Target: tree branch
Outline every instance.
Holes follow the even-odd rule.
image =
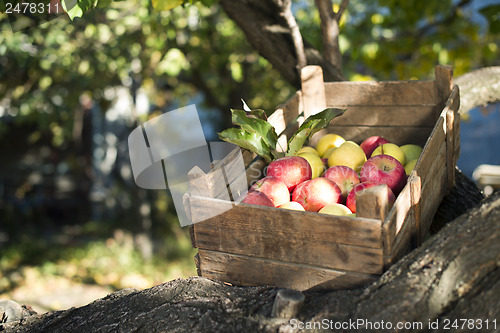
[[[460,106],[459,113],[465,113],[477,106],[483,106],[500,101],[500,66],[494,66],[492,67],[486,67],[475,70],[456,78],[455,82],[460,88]]]
[[[321,19],[321,26],[323,50],[324,57],[335,67],[341,71],[342,67],[342,59],[338,39],[340,33],[339,24],[340,19],[348,4],[349,0],[343,0],[338,12],[334,13],[331,0],[315,0],[316,5]]]
[[[281,14],[284,18],[288,25],[290,29],[291,35],[295,49],[297,60],[297,69],[298,71],[307,65],[306,55],[305,55],[303,39],[296,21],[291,9],[291,1],[289,0],[284,4],[284,10]]]

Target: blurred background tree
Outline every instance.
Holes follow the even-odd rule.
[[[120,288],[132,286],[144,287],[176,277],[195,274],[191,248],[187,230],[180,228],[168,191],[144,191],[135,186],[128,157],[127,138],[131,130],[147,119],[188,104],[197,104],[207,140],[216,140],[216,133],[231,125],[229,108],[241,108],[241,98],[253,108],[261,108],[270,113],[299,87],[297,68],[303,63],[323,65],[327,80],[403,80],[432,78],[435,64],[451,64],[457,77],[480,67],[499,66],[498,1],[449,0],[434,2],[391,0],[311,1],[252,1],[236,0],[204,1],[140,0],[134,1],[78,0],[68,13],[42,23],[29,16],[0,14],[0,202],[0,294],[14,290],[27,275],[19,272],[22,267],[45,267],[45,272],[75,280]],[[316,9],[326,5],[329,16],[321,17]],[[294,21],[304,44],[298,42]]]

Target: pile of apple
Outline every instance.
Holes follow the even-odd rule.
[[[327,134],[320,139],[315,147],[307,146],[302,147],[294,156],[281,157],[270,162],[264,177],[252,185],[242,201],[243,203],[298,210],[303,210],[334,215],[355,216],[356,210],[356,194],[364,189],[381,184],[386,185],[389,204],[393,204],[397,196],[406,184],[407,177],[414,167],[416,162],[422,151],[422,147],[412,144],[398,146],[379,136],[369,137],[360,144],[346,140],[337,134]]]

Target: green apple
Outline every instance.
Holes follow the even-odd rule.
[[[403,166],[406,164],[406,159],[405,154],[401,148],[395,144],[391,143],[387,143],[377,147],[373,152],[371,156],[384,155],[388,155],[393,157],[399,161]]]
[[[411,172],[414,168],[418,160],[418,158],[416,159],[414,159],[406,163],[405,168],[406,175],[408,175],[409,176]]]
[[[331,153],[328,159],[328,166],[331,167],[339,165],[343,165],[349,167],[358,173],[361,169],[362,165],[366,162],[366,156],[364,152],[360,146],[352,141],[346,141]]]
[[[405,144],[407,145],[400,146],[401,150],[404,152],[407,163],[415,159],[418,159],[420,155],[422,152],[423,148],[417,145],[413,144]]]
[[[312,172],[312,176],[311,179],[317,178],[318,177],[322,175],[325,169],[323,162],[320,157],[316,154],[309,152],[306,152],[296,155],[305,158],[309,163],[311,167]]]
[[[330,204],[325,206],[319,210],[319,213],[327,214],[331,215],[348,216],[352,213],[350,209],[346,206],[342,204],[338,203],[334,204]]]
[[[334,147],[338,147],[346,141],[342,136],[335,134],[327,134],[322,137],[321,137],[316,145],[316,149],[320,156],[321,157],[323,157],[325,152],[330,148]]]

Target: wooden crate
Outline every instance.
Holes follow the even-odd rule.
[[[327,107],[348,108],[344,115],[333,120],[330,127],[314,136],[312,142],[328,132],[340,134],[345,138],[359,143],[369,136],[380,135],[399,145],[413,143],[425,147],[405,187],[390,210],[381,202],[377,187],[358,197],[357,217],[344,217],[235,203],[224,199],[214,185],[224,181],[229,184],[242,180],[242,175],[230,171],[238,151],[233,152],[206,174],[197,168],[190,171],[190,192],[187,197],[190,217],[200,222],[190,226],[193,246],[199,249],[195,260],[199,275],[237,285],[270,285],[301,290],[353,288],[371,282],[379,276],[393,263],[419,244],[427,231],[439,204],[445,194],[454,185],[454,171],[459,152],[459,88],[453,85],[451,66],[436,66],[434,81],[376,82],[323,82],[322,70],[316,66],[308,66],[302,70],[302,89],[269,117],[281,137],[282,146],[304,118]],[[263,161],[245,153],[246,173],[243,177],[249,184],[262,176]],[[226,168],[224,173],[218,172],[222,166]]]

